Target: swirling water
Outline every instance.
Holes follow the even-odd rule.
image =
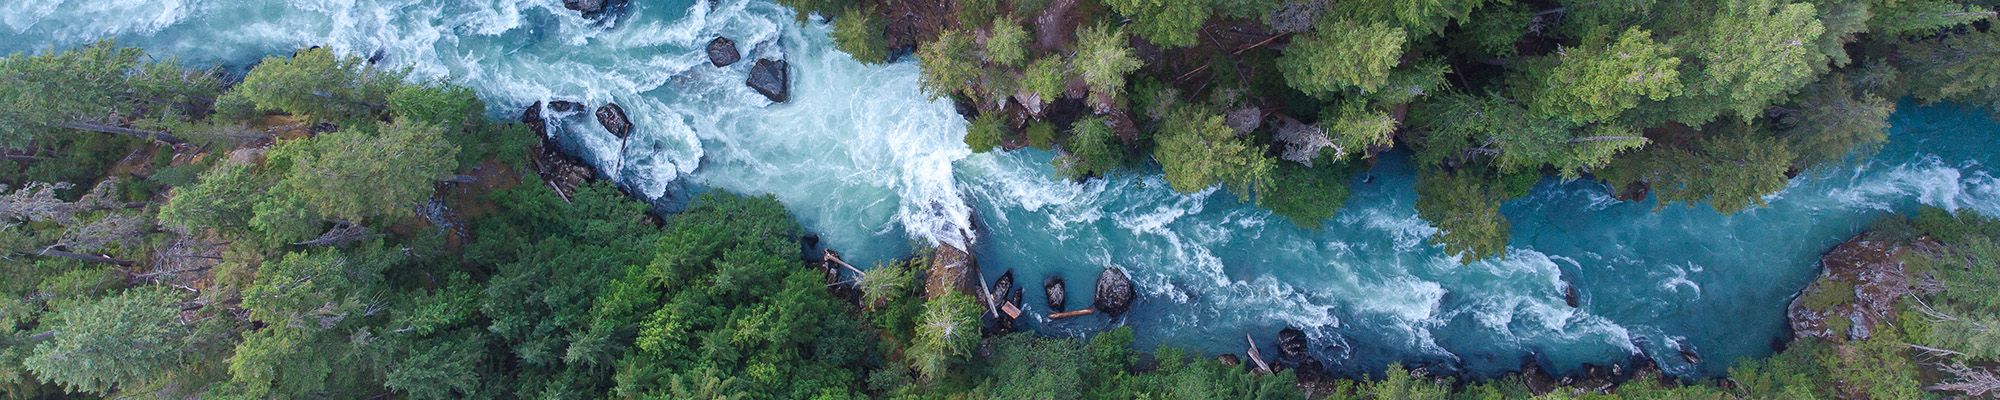
[[[0,3],[0,52],[36,51],[110,37],[191,63],[244,68],[262,57],[318,44],[361,56],[381,51],[388,65],[411,68],[413,79],[452,81],[478,90],[495,116],[510,117],[534,101],[618,102],[639,128],[623,146],[589,118],[578,115],[559,124],[564,141],[630,190],[668,203],[706,187],[775,195],[827,243],[863,263],[896,257],[920,242],[967,242],[985,265],[988,280],[1010,268],[1031,289],[1051,274],[1068,279],[1072,308],[1087,302],[1090,283],[1105,266],[1126,268],[1140,285],[1139,304],[1127,316],[1028,321],[1036,329],[1055,335],[1086,335],[1120,323],[1138,328],[1141,346],[1191,346],[1211,354],[1242,351],[1246,334],[1266,343],[1280,326],[1305,327],[1316,355],[1342,372],[1368,372],[1396,360],[1437,362],[1486,375],[1517,367],[1525,354],[1538,354],[1559,371],[1649,353],[1674,373],[1716,375],[1738,357],[1765,355],[1785,333],[1782,311],[1793,292],[1814,277],[1817,256],[1887,211],[1907,211],[1921,203],[2000,214],[2000,183],[1989,174],[1998,125],[1976,109],[1902,104],[1882,150],[1850,166],[1802,175],[1764,207],[1727,217],[1707,209],[1612,201],[1599,183],[1547,181],[1501,209],[1514,223],[1507,257],[1464,265],[1424,242],[1433,230],[1415,216],[1412,174],[1403,155],[1393,154],[1355,182],[1355,196],[1322,231],[1307,231],[1222,192],[1174,195],[1156,174],[1132,174],[1078,184],[1056,178],[1043,151],[973,154],[960,142],[964,129],[949,105],[921,95],[912,62],[866,67],[831,49],[824,23],[793,24],[794,13],[764,0],[633,2],[629,15],[607,23],[582,19],[555,0],[26,0]],[[772,104],[743,85],[750,61],[719,69],[707,64],[701,47],[717,34],[735,39],[748,58],[784,58],[790,61],[795,93],[789,103]],[[1679,346],[1697,347],[1708,362],[1690,366],[1670,354]],[[1560,293],[1566,283],[1580,288],[1582,307],[1567,307]],[[1026,309],[1037,315],[1046,310],[1039,290],[1028,290]]]

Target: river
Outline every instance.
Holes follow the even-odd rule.
[[[1501,209],[1513,224],[1507,257],[1464,265],[1424,242],[1433,230],[1415,216],[1413,178],[1405,155],[1392,153],[1355,183],[1354,197],[1322,230],[1309,232],[1222,192],[1175,195],[1155,171],[1078,183],[1058,179],[1042,150],[973,154],[961,141],[965,129],[949,103],[920,94],[913,61],[864,66],[831,48],[824,23],[795,24],[792,11],[763,0],[633,2],[629,14],[612,22],[584,20],[555,0],[25,0],[0,3],[0,50],[10,53],[84,44],[104,36],[194,65],[219,65],[240,71],[263,57],[319,44],[362,57],[381,50],[386,65],[411,68],[412,79],[448,81],[477,89],[496,117],[511,118],[535,101],[617,102],[638,127],[625,147],[588,117],[559,122],[566,144],[633,191],[668,205],[707,188],[777,196],[806,226],[859,264],[895,258],[921,243],[950,242],[972,248],[991,280],[1008,268],[1033,289],[1050,274],[1067,278],[1072,307],[1088,302],[1090,281],[1105,267],[1126,268],[1140,287],[1136,309],[1117,320],[1098,315],[1053,322],[1035,318],[1028,325],[1052,335],[1088,335],[1118,324],[1136,327],[1142,351],[1160,345],[1188,346],[1213,354],[1243,351],[1245,334],[1267,343],[1285,325],[1304,328],[1319,359],[1343,373],[1379,371],[1390,362],[1432,362],[1481,377],[1511,370],[1533,353],[1560,371],[1621,360],[1640,352],[1656,357],[1669,372],[1690,376],[1721,374],[1736,358],[1764,356],[1787,334],[1782,311],[1794,292],[1816,276],[1816,258],[1884,213],[1928,204],[2000,215],[2000,184],[1989,173],[1999,125],[1978,110],[1904,103],[1893,117],[1889,143],[1871,157],[1845,167],[1803,174],[1762,208],[1726,217],[1708,209],[1614,201],[1597,182],[1547,180]],[[741,83],[755,58],[787,58],[794,86],[791,102],[773,104]],[[747,60],[723,69],[708,65],[702,47],[716,35],[733,38]],[[1683,345],[1698,349],[1707,362],[1689,366],[1672,352]],[[1028,290],[1026,310],[1037,315],[1047,312],[1039,290]],[[1581,307],[1566,305],[1561,290],[1568,283],[1580,289]]]

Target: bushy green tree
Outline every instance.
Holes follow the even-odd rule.
[[[999,146],[1004,138],[1008,133],[1001,116],[995,111],[982,114],[968,123],[966,135],[963,140],[971,148],[974,153],[982,153],[991,151]]]
[[[1248,200],[1268,190],[1275,161],[1264,156],[1260,148],[1225,124],[1222,116],[1204,112],[1201,107],[1185,106],[1174,112],[1157,135],[1159,142],[1152,155],[1161,164],[1166,180],[1175,191],[1182,193],[1198,192],[1220,184],[1237,195],[1240,200]]]
[[[77,301],[60,306],[44,322],[51,339],[34,346],[33,352],[22,363],[40,378],[61,385],[68,391],[108,396],[123,392],[133,394],[152,381],[185,367],[193,333],[192,326],[180,320],[178,304],[184,299],[182,295],[166,288],[135,288],[102,299]]]
[[[1135,34],[1163,48],[1173,48],[1193,46],[1197,43],[1197,31],[1205,23],[1215,6],[1214,0],[1107,0],[1106,3],[1119,13],[1133,20],[1132,26]]]
[[[1877,2],[1870,7],[1871,17],[1866,20],[1870,31],[1886,34],[1920,36],[1935,33],[1940,30],[1992,17],[1996,14],[1987,7],[1958,1],[1942,0],[1906,0],[1893,2]]]
[[[1896,110],[1895,103],[1866,92],[1854,93],[1843,74],[1835,73],[1819,82],[1808,86],[1793,98],[1796,109],[1786,109],[1779,120],[1786,127],[1781,133],[1795,154],[1794,163],[1796,169],[1805,169],[1836,164],[1853,156],[1869,154],[1887,140],[1887,118]]]
[[[1660,101],[1678,94],[1681,89],[1678,69],[1681,60],[1671,56],[1671,47],[1652,40],[1649,32],[1633,26],[1613,39],[1604,31],[1597,31],[1580,46],[1564,48],[1548,59],[1546,69],[1537,71],[1530,67],[1529,74],[1534,78],[1527,81],[1520,97],[1528,101],[1532,110],[1544,115],[1566,118],[1579,124],[1609,120],[1626,110],[1637,106],[1642,98]]]
[[[0,59],[0,97],[0,148],[27,149],[33,140],[57,133],[79,130],[126,135],[172,143],[183,142],[180,138],[156,127],[165,121],[189,116],[189,106],[213,99],[221,84],[211,72],[183,70],[173,59],[162,61],[140,61],[151,56],[138,48],[119,48],[110,40],[58,52],[53,47],[38,55],[16,53]],[[127,127],[116,122],[114,117],[135,120],[137,126]]]
[[[274,149],[270,157],[283,164],[289,164],[289,173],[279,184],[283,195],[297,198],[310,214],[330,220],[358,221],[363,218],[380,215],[405,216],[418,204],[431,196],[433,182],[446,178],[456,165],[457,146],[445,141],[438,127],[399,118],[395,123],[381,125],[374,135],[358,129],[341,130],[308,140],[289,141]]]
[[[972,52],[974,46],[970,37],[963,32],[952,30],[946,30],[935,39],[922,45],[916,53],[921,65],[920,84],[923,91],[933,100],[961,93],[971,88],[973,84],[979,78],[980,67],[974,60]]]
[[[923,315],[916,330],[916,338],[904,355],[920,373],[933,380],[941,379],[953,367],[964,361],[964,357],[970,356],[980,340],[979,325],[982,308],[968,295],[955,291],[949,291],[925,303]]]
[[[1674,48],[1691,51],[1700,64],[1699,77],[1690,82],[1691,89],[1699,90],[1707,96],[1689,99],[1690,110],[1677,120],[1694,125],[1705,123],[1721,112],[1731,111],[1744,120],[1753,119],[1767,106],[1779,101],[1806,84],[1812,82],[1828,60],[1815,43],[1825,29],[1818,19],[1816,9],[1809,3],[1780,4],[1770,0],[1730,0],[1722,3],[1697,31],[1680,36]]]
[[[869,11],[867,7],[856,6],[848,8],[834,21],[832,35],[835,47],[850,54],[854,59],[865,64],[876,64],[887,62],[890,54],[887,42],[883,35],[886,28],[886,23]]]
[[[1360,22],[1342,19],[1323,23],[1312,32],[1295,38],[1281,57],[1277,58],[1277,65],[1290,86],[1306,93],[1318,95],[1350,89],[1357,89],[1362,92],[1374,91],[1386,82],[1390,69],[1397,64],[1408,36],[1404,28],[1378,22]]]
[[[1258,199],[1258,204],[1302,227],[1316,230],[1321,228],[1325,220],[1332,217],[1344,205],[1351,193],[1348,181],[1354,168],[1351,164],[1307,166],[1294,163],[1278,163],[1271,189]]]
[[[1019,66],[1027,59],[1029,42],[1031,38],[1026,31],[1019,23],[1010,18],[1000,18],[994,20],[993,25],[985,42],[984,55],[988,61],[1007,66]]]
[[[1030,63],[1023,72],[1024,75],[1020,83],[1025,92],[1036,94],[1044,102],[1051,102],[1062,97],[1071,75],[1068,66],[1060,56],[1054,55],[1049,55]]]
[[[1466,19],[1488,1],[1484,0],[1361,0],[1342,3],[1340,9],[1350,18],[1360,21],[1392,21],[1397,22],[1414,35],[1428,35],[1440,32],[1452,21]]]
[[[1142,64],[1133,54],[1123,27],[1114,29],[1105,24],[1083,29],[1078,36],[1078,50],[1072,64],[1078,73],[1089,86],[1094,96],[1107,103],[1109,98],[1114,97],[1124,90],[1127,74],[1139,68]]]
[[[1077,121],[1072,128],[1073,134],[1065,145],[1063,154],[1052,161],[1060,174],[1071,179],[1080,179],[1093,176],[1101,177],[1108,174],[1125,163],[1126,152],[1109,126],[1107,119],[1100,117],[1092,117]]]
[[[378,70],[358,57],[339,57],[327,48],[314,48],[298,51],[293,57],[269,56],[262,61],[244,77],[243,81],[226,94],[224,98],[240,96],[255,104],[257,109],[306,116],[317,120],[343,122],[384,111],[389,96],[401,87],[406,72]]]
[[[1725,122],[1715,131],[1689,148],[1670,146],[1654,146],[1621,158],[1595,175],[1616,187],[1642,180],[1648,183],[1662,208],[1671,203],[1682,202],[1691,205],[1704,201],[1718,212],[1730,214],[1755,206],[1765,206],[1764,197],[1786,188],[1789,181],[1785,174],[1792,166],[1793,155],[1784,141],[1744,125]]]
[[[2000,32],[1973,32],[1936,39],[1917,40],[1901,46],[1901,53],[1907,64],[1907,77],[1915,97],[1925,102],[1958,101],[1977,104],[1996,114],[2000,113],[2000,88]]]
[[[1430,223],[1437,231],[1430,239],[1432,243],[1443,247],[1445,253],[1461,257],[1461,262],[1467,263],[1503,255],[1510,235],[1508,231],[1511,225],[1499,212],[1501,197],[1485,178],[1469,171],[1454,173],[1427,173],[1419,176],[1417,186],[1418,200],[1415,206],[1420,218]]]
[[[1599,124],[1583,127],[1565,120],[1540,116],[1525,109],[1517,102],[1494,95],[1481,96],[1451,94],[1437,97],[1412,114],[1417,125],[1427,127],[1429,133],[1417,154],[1416,161],[1428,165],[1460,164],[1483,157],[1491,157],[1494,165],[1504,172],[1533,171],[1546,166],[1556,168],[1565,179],[1579,178],[1582,172],[1605,165],[1620,153],[1643,146],[1649,141],[1635,132],[1615,125]]]

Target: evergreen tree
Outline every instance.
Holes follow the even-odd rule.
[[[96,300],[83,300],[61,306],[44,322],[51,338],[35,346],[33,352],[24,361],[24,365],[42,379],[62,385],[66,390],[108,396],[120,394],[139,395],[139,389],[185,365],[193,331],[192,326],[181,320],[178,305],[183,299],[180,294],[161,288],[138,288]]]
[[[1183,106],[1174,112],[1161,129],[1153,156],[1161,164],[1166,180],[1175,191],[1182,193],[1198,192],[1220,184],[1237,195],[1239,199],[1247,201],[1267,190],[1275,163],[1263,155],[1261,150],[1224,123],[1224,117],[1205,112],[1201,107]]]
[[[1094,99],[1101,104],[1106,104],[1124,90],[1126,81],[1125,75],[1139,68],[1143,64],[1133,55],[1123,28],[1113,29],[1103,24],[1083,29],[1079,34],[1079,50],[1071,63],[1089,86]],[[1100,111],[1106,110],[1100,106]]]
[[[211,100],[220,87],[219,81],[209,72],[182,70],[175,61],[141,62],[146,53],[136,48],[119,48],[108,39],[85,47],[78,47],[59,52],[52,48],[40,55],[13,54],[0,59],[0,89],[0,148],[27,149],[32,141],[47,135],[79,130],[134,136],[173,144],[184,142],[181,138],[158,128],[164,121],[185,117],[201,102]],[[119,118],[133,120],[133,126],[118,122]]]
[[[1205,22],[1215,6],[1214,0],[1107,0],[1106,4],[1110,5],[1113,9],[1133,20],[1132,26],[1135,33],[1151,42],[1164,48],[1173,48],[1193,46],[1197,41],[1197,31]]]
[[[1519,97],[1529,102],[1532,110],[1543,115],[1565,118],[1577,123],[1587,123],[1609,120],[1624,111],[1637,106],[1642,98],[1660,101],[1680,93],[1681,86],[1677,69],[1681,60],[1670,56],[1672,48],[1652,40],[1648,31],[1633,27],[1612,39],[1602,30],[1595,32],[1579,46],[1563,48],[1546,61],[1547,67],[1525,67],[1530,78],[1525,80]]]
[[[852,58],[865,64],[877,64],[887,62],[890,54],[887,42],[882,36],[887,24],[878,17],[869,11],[867,7],[847,7],[833,23],[832,37],[836,48],[848,53]]]
[[[289,58],[276,56],[267,57],[220,101],[238,101],[235,97],[246,99],[259,110],[281,112],[323,121],[346,122],[386,110],[388,97],[401,86],[406,71],[379,71],[359,57],[338,57],[328,48],[313,48],[299,51]]]
[[[1467,263],[1503,255],[1508,241],[1510,225],[1499,212],[1501,197],[1485,178],[1465,170],[1458,173],[1427,173],[1419,176],[1417,186],[1418,200],[1415,206],[1420,217],[1438,230],[1430,239],[1434,245],[1442,246],[1445,253],[1460,257],[1461,262]]]
[[[1391,68],[1395,66],[1402,55],[1407,35],[1403,28],[1376,22],[1363,23],[1344,19],[1321,24],[1312,32],[1294,39],[1276,63],[1291,87],[1310,94],[1321,95],[1332,92],[1354,89],[1364,92],[1371,92],[1386,83]]]

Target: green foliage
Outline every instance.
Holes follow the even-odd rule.
[[[1508,241],[1510,224],[1499,212],[1501,197],[1485,178],[1472,173],[1461,172],[1456,174],[1430,173],[1418,176],[1418,200],[1415,206],[1419,218],[1429,222],[1438,231],[1430,237],[1432,243],[1443,247],[1445,253],[1459,256],[1461,262],[1466,263],[1503,255]]]
[[[166,227],[182,232],[191,233],[210,228],[228,231],[247,227],[254,216],[253,206],[268,195],[269,188],[277,182],[268,174],[259,174],[252,165],[229,162],[225,162],[202,173],[197,183],[177,189],[173,198],[159,211],[159,218]]]
[[[1990,111],[2000,115],[2000,89],[2000,69],[2000,32],[1987,31],[1948,36],[1941,39],[1926,39],[1903,44],[1901,53],[1907,64],[1907,75],[1914,97],[1925,102],[1952,101],[1968,102],[1985,107]]]
[[[994,16],[998,15],[999,7],[998,0],[962,0],[954,2],[958,7],[956,12],[961,28],[968,30],[987,25]]]
[[[1028,53],[1027,47],[1031,38],[1024,28],[1017,22],[1009,18],[1001,18],[995,20],[986,40],[984,52],[987,61],[1007,66],[1019,66],[1027,59]]]
[[[980,66],[973,61],[972,52],[974,44],[970,36],[962,32],[954,30],[946,30],[934,40],[923,44],[915,53],[921,65],[920,88],[933,100],[958,94],[971,88],[974,81],[978,79]]]
[[[1079,49],[1072,60],[1072,65],[1088,85],[1093,94],[1104,100],[1115,96],[1123,91],[1126,83],[1125,75],[1139,68],[1142,64],[1134,55],[1129,45],[1125,31],[1122,27],[1115,29],[1101,24],[1097,26],[1084,28],[1078,35],[1078,43]]]
[[[1492,95],[1482,96],[1453,94],[1438,97],[1413,113],[1414,124],[1430,127],[1430,134],[1417,152],[1416,161],[1428,165],[1443,165],[1448,162],[1458,162],[1480,156],[1491,156],[1501,171],[1520,171],[1535,170],[1546,166],[1556,168],[1564,179],[1576,179],[1582,172],[1608,164],[1619,153],[1645,145],[1649,141],[1630,130],[1613,125],[1599,124],[1581,128],[1564,120],[1537,117],[1513,101]]]
[[[40,378],[61,385],[68,391],[107,395],[120,391],[135,393],[151,381],[182,367],[192,331],[190,326],[181,321],[177,304],[183,300],[181,294],[162,288],[130,289],[120,294],[95,300],[78,301],[57,306],[57,310],[45,320],[47,330],[54,333],[49,340],[36,345],[22,363]]]
[[[1052,160],[1058,173],[1070,179],[1080,179],[1093,176],[1104,176],[1125,163],[1126,152],[1109,126],[1107,120],[1101,117],[1093,117],[1077,121],[1073,126],[1073,135],[1064,147],[1064,154]]]
[[[971,148],[974,153],[982,153],[990,151],[999,146],[1007,134],[1007,130],[1000,114],[996,112],[981,113],[981,115],[968,123],[966,135],[963,140]]]
[[[52,48],[39,55],[16,53],[0,59],[0,88],[0,148],[27,149],[32,141],[64,130],[57,125],[85,120],[110,120],[115,116],[134,120],[140,128],[163,121],[188,117],[190,110],[172,105],[193,103],[197,99],[212,97],[221,86],[213,74],[201,71],[184,71],[174,60],[140,61],[151,57],[138,48],[118,48],[112,41],[106,40],[60,52]]]
[[[1344,205],[1351,193],[1348,181],[1357,168],[1350,164],[1338,166],[1324,165],[1310,167],[1294,163],[1279,163],[1272,189],[1264,193],[1258,200],[1258,204],[1269,209],[1275,214],[1286,218],[1299,227],[1317,230]]]
[[[1455,46],[1472,58],[1487,58],[1510,57],[1519,53],[1515,45],[1523,37],[1529,34],[1534,20],[1534,12],[1526,3],[1506,2],[1484,11],[1480,17],[1467,20],[1461,23],[1465,31],[1451,38]]]
[[[1322,130],[1337,151],[1332,156],[1335,161],[1344,159],[1349,155],[1366,154],[1371,148],[1392,145],[1392,137],[1399,125],[1399,120],[1385,112],[1366,110],[1356,103],[1349,102],[1339,106],[1322,109],[1321,120]]]
[[[1017,333],[992,340],[993,354],[983,360],[987,367],[983,373],[988,379],[982,384],[993,398],[1028,399],[1070,399],[1081,398],[1090,382],[1086,380],[1089,359],[1084,342],[1076,339],[1040,338],[1028,333]]]
[[[346,254],[333,250],[289,253],[260,267],[254,284],[243,292],[243,307],[250,319],[267,327],[246,333],[229,361],[230,384],[221,390],[230,395],[258,398],[271,397],[291,398],[338,394],[358,395],[369,392],[389,365],[382,352],[390,350],[387,346],[371,346],[379,333],[366,328],[366,318],[378,310],[376,301],[385,270],[402,258],[398,251],[373,244],[360,246],[356,253]]]
[[[587,336],[630,337],[635,348],[617,361],[612,392],[621,396],[662,396],[670,394],[673,378],[715,369],[717,376],[738,377],[737,388],[755,398],[809,398],[829,392],[846,393],[854,389],[872,347],[860,323],[845,306],[826,291],[822,274],[803,267],[797,258],[799,227],[774,197],[742,197],[717,191],[703,194],[668,223],[650,264],[635,265],[598,295]]]
[[[1669,146],[1654,146],[1620,159],[1596,175],[1617,188],[1637,180],[1643,180],[1650,184],[1652,194],[1658,197],[1660,209],[1673,202],[1684,202],[1691,207],[1698,202],[1707,202],[1715,211],[1731,214],[1753,206],[1760,207],[1765,205],[1763,197],[1787,188],[1789,181],[1785,174],[1792,165],[1792,155],[1783,141],[1739,124],[1724,123],[1720,131],[1700,140],[1690,150]]]
[[[454,166],[458,147],[444,140],[437,126],[399,118],[394,124],[382,124],[375,135],[353,129],[334,132],[309,140],[287,141],[273,150],[269,157],[291,166],[288,176],[278,183],[282,195],[296,197],[307,212],[325,219],[354,221],[378,215],[396,216],[407,215],[413,207],[431,196],[431,182],[447,177]]]
[[[1107,0],[1106,3],[1119,13],[1131,19],[1134,33],[1163,48],[1169,49],[1196,45],[1198,31],[1215,7],[1215,0]]]
[[[950,291],[925,303],[923,316],[916,330],[916,338],[905,355],[919,372],[933,381],[940,379],[963,358],[971,355],[979,340],[980,313],[984,311],[971,296],[955,291]]]
[[[1020,82],[1024,91],[1036,94],[1043,102],[1052,101],[1062,97],[1070,77],[1068,66],[1059,55],[1049,55],[1035,61],[1027,66]]]
[[[1578,123],[1605,121],[1628,109],[1636,107],[1642,98],[1659,101],[1680,93],[1679,71],[1680,59],[1671,56],[1672,47],[1653,41],[1649,32],[1633,26],[1612,40],[1605,31],[1597,31],[1580,46],[1564,49],[1548,59],[1546,72],[1529,70],[1536,78],[1527,81],[1520,97],[1529,101],[1532,110],[1543,115],[1565,118]]]
[[[863,292],[862,303],[871,308],[878,308],[911,295],[913,290],[919,286],[919,276],[927,269],[928,257],[919,257],[895,262],[880,264],[862,273],[857,285]]]
[[[1024,130],[1024,134],[1028,142],[1029,146],[1045,150],[1053,150],[1056,143],[1055,128],[1052,124],[1040,121],[1036,121],[1029,124]]]
[[[238,101],[227,97],[241,96],[253,102],[258,110],[280,112],[309,117],[316,120],[343,122],[361,118],[382,111],[391,94],[401,88],[406,71],[378,71],[359,57],[338,57],[325,47],[298,51],[292,58],[272,56],[266,58],[245,76],[244,80],[218,101]]]
[[[1489,0],[1362,0],[1343,3],[1341,9],[1352,19],[1362,21],[1390,21],[1401,22],[1402,28],[1417,36],[1430,35],[1441,31],[1452,21],[1466,19]]]
[[[1706,105],[1689,110],[1678,121],[1691,124],[1705,123],[1720,111],[1732,111],[1745,120],[1752,119],[1766,107],[1811,82],[1828,60],[1814,43],[1826,29],[1817,18],[1816,9],[1809,3],[1782,4],[1769,0],[1730,0],[1723,3],[1699,30],[1679,37],[1672,47],[1692,51],[1700,66],[1699,76],[1690,81],[1689,86],[1716,100],[1689,99]]]
[[[1780,120],[1786,127],[1781,133],[1795,154],[1794,164],[1802,169],[1835,165],[1847,160],[1865,157],[1887,140],[1887,119],[1895,110],[1895,103],[1865,92],[1853,94],[1844,75],[1836,73],[1819,82],[1808,86],[1793,99],[1798,109],[1787,113]]]
[[[1371,92],[1386,83],[1390,69],[1396,65],[1403,52],[1404,44],[1408,35],[1403,28],[1376,22],[1358,22],[1351,20],[1339,20],[1322,24],[1312,32],[1294,39],[1283,55],[1277,59],[1277,64],[1291,87],[1309,94],[1320,95],[1352,88],[1364,92]]]
[[[1391,364],[1385,372],[1385,379],[1367,384],[1364,390],[1371,393],[1374,399],[1383,400],[1446,400],[1451,393],[1451,384],[1448,380],[1440,382],[1423,379],[1415,376],[1399,364]]]
[[[1837,305],[1850,303],[1856,300],[1855,286],[1852,282],[1836,280],[1823,280],[1815,283],[1816,291],[1806,296],[1803,304],[1809,309],[1819,311],[1826,311]]]
[[[1152,156],[1161,164],[1166,180],[1176,192],[1191,193],[1202,191],[1219,184],[1238,195],[1239,200],[1247,201],[1268,190],[1275,162],[1263,155],[1261,149],[1224,124],[1224,117],[1206,112],[1199,107],[1185,106],[1175,110],[1158,133],[1159,142]]]
[[[1940,0],[1902,0],[1891,2],[1881,2],[1872,6],[1872,17],[1866,20],[1870,31],[1886,34],[1920,36],[1935,33],[1939,30],[1971,23],[1983,19],[1992,17],[1993,13],[1986,7],[1954,1]]]
[[[836,48],[851,55],[856,60],[865,64],[878,64],[887,62],[890,54],[887,41],[883,36],[887,24],[865,7],[850,7],[833,22],[832,36]]]

